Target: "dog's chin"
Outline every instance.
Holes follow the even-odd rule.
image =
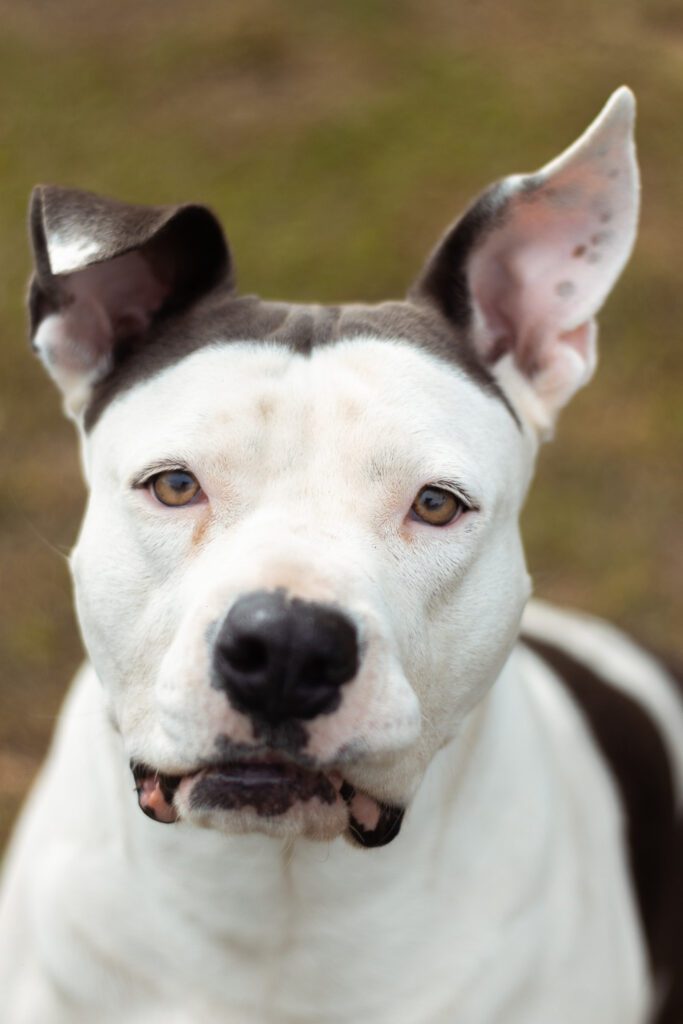
[[[225,762],[182,775],[171,775],[157,772],[142,763],[132,765],[140,807],[145,814],[157,821],[170,824],[179,820],[233,834],[260,833],[279,838],[303,837],[314,840],[329,841],[343,835],[355,845],[366,847],[380,847],[392,841],[399,832],[403,816],[403,808],[383,803],[353,786],[337,770],[323,771],[272,759]]]
[[[278,838],[293,838],[304,837],[311,840],[330,841],[345,833],[349,825],[348,811],[343,801],[338,798],[330,805],[316,796],[306,800],[296,799],[285,809],[279,812],[261,810],[249,805],[233,808],[205,803],[198,805],[194,799],[195,793],[184,794],[181,789],[176,800],[179,816],[182,820],[204,827],[212,828],[231,834],[259,833]],[[200,790],[202,784],[197,784],[193,789]]]

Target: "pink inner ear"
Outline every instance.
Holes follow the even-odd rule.
[[[619,203],[608,201],[593,173],[584,173],[539,189],[537,194],[519,194],[511,198],[507,221],[486,240],[473,257],[470,270],[470,287],[486,324],[485,349],[489,355],[512,349],[519,367],[529,374],[545,361],[547,345],[574,338],[573,344],[580,349],[580,338],[574,332],[593,317],[602,302],[623,262],[623,231],[618,222]]]
[[[591,320],[568,332],[563,332],[559,337],[560,342],[574,349],[584,362],[589,362],[591,357],[591,349],[594,338],[594,334],[593,321]]]
[[[34,337],[34,344],[53,377],[66,393],[79,379],[90,385],[108,371],[115,341],[143,333],[167,297],[169,289],[156,278],[146,260],[138,253],[130,253],[101,264],[96,264],[58,279],[62,295],[62,310],[46,317],[40,325]]]
[[[122,337],[143,332],[148,326],[154,314],[160,309],[170,290],[153,273],[148,262],[137,251],[86,268],[63,278],[65,292],[73,297],[72,316],[78,317],[80,309],[84,316],[88,316],[88,311],[97,305],[109,327],[110,342]]]
[[[470,257],[467,278],[474,309],[472,332],[474,342],[490,364],[511,352],[516,368],[526,376],[548,404],[558,408],[590,375],[595,363],[595,316],[625,264],[635,237],[638,209],[638,174],[632,133],[634,109],[633,97],[626,88],[617,91],[593,124],[572,147],[533,176],[507,178],[499,188],[499,211]]]
[[[48,317],[39,328],[35,340],[37,348],[41,351],[53,371],[60,373],[92,375],[97,369],[107,363],[112,347],[111,325],[105,310],[100,303],[89,298],[68,305],[64,313]]]

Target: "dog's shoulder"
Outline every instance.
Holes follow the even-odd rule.
[[[612,777],[623,810],[625,839],[634,889],[653,968],[661,978],[683,976],[676,959],[680,960],[683,935],[683,754],[683,671],[669,659],[650,653],[612,625],[584,614],[562,610],[533,600],[524,615],[522,641],[564,687],[579,709]],[[669,989],[659,1021],[666,1022],[682,1019],[672,1014],[683,1012],[683,991]]]
[[[625,761],[626,755],[660,764],[659,770],[668,772],[672,802],[680,804],[683,800],[683,668],[667,658],[647,650],[611,624],[587,614],[558,608],[534,599],[526,607],[522,625],[522,640],[564,684],[587,718],[608,762]]]

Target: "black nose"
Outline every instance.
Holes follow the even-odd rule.
[[[293,719],[310,719],[320,714],[333,712],[341,701],[341,686],[354,677],[358,669],[359,649],[356,627],[346,616],[332,607],[288,597],[282,589],[273,592],[259,591],[243,596],[233,605],[217,636],[214,655],[214,685],[225,690],[236,708],[265,719],[273,724]]]

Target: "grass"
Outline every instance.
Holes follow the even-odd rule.
[[[500,174],[534,168],[563,148],[590,121],[614,87],[626,80],[640,96],[639,138],[645,186],[640,247],[602,318],[602,363],[597,380],[566,412],[555,445],[546,449],[524,519],[529,557],[539,593],[607,615],[657,645],[681,650],[677,620],[683,549],[680,533],[683,347],[680,342],[683,302],[678,270],[681,254],[677,213],[683,206],[683,73],[683,16],[674,0],[576,0],[547,5],[536,0],[463,2],[448,0],[302,0],[288,5],[266,0],[153,5],[126,0],[109,8],[84,0],[65,0],[59,4],[1,2],[0,255],[0,470],[6,487],[0,509],[0,646],[3,667],[0,700],[0,843],[32,771],[45,749],[63,691],[81,656],[64,555],[73,541],[84,497],[71,429],[61,418],[58,400],[26,346],[22,299],[29,268],[24,222],[28,191],[37,180],[74,184],[141,201],[203,200],[225,219],[243,289],[300,300],[376,299],[403,293],[435,239],[474,193]]]

